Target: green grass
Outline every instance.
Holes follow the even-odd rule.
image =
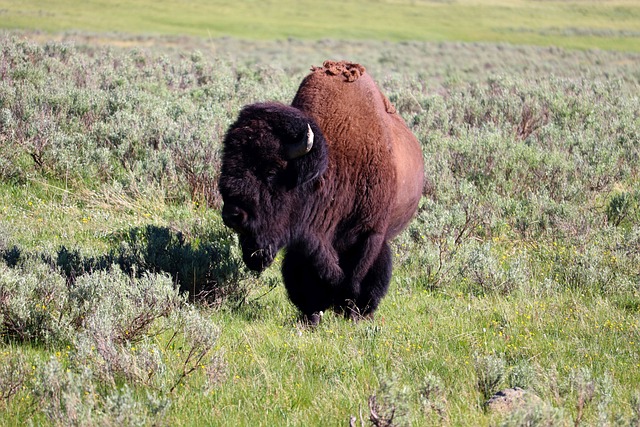
[[[181,218],[194,216],[198,209],[195,204],[180,206],[167,204],[160,196],[154,199],[133,199],[121,193],[116,189],[104,188],[99,192],[87,190],[79,193],[40,181],[35,181],[22,186],[3,185],[0,194],[2,221],[3,226],[12,230],[13,236],[19,239],[21,245],[25,250],[38,251],[53,250],[72,241],[75,246],[95,252],[108,250],[109,241],[108,237],[134,227],[141,227],[151,222],[160,225],[179,223]]]
[[[392,384],[403,396],[392,396],[405,421],[413,425],[437,425],[442,420],[420,402],[420,391],[428,374],[442,378],[446,394],[435,398],[446,400],[449,420],[456,425],[488,425],[499,418],[489,416],[482,410],[483,397],[476,389],[475,354],[500,354],[507,362],[508,369],[526,366],[534,371],[527,388],[537,390],[546,401],[554,402],[553,388],[569,387],[569,377],[580,368],[588,368],[597,379],[608,373],[623,383],[634,384],[640,380],[640,367],[634,350],[609,353],[614,348],[631,350],[640,331],[637,314],[621,312],[609,302],[601,298],[585,299],[572,293],[538,297],[524,296],[477,298],[462,294],[432,294],[416,288],[403,288],[396,279],[392,292],[383,305],[376,321],[354,324],[328,314],[315,332],[301,331],[294,326],[292,309],[281,303],[283,296],[280,290],[259,301],[262,306],[247,320],[235,314],[215,314],[216,323],[225,325],[219,341],[229,362],[228,380],[222,390],[215,390],[204,402],[188,402],[173,408],[172,414],[177,422],[190,411],[204,416],[198,425],[345,425],[349,415],[368,414],[367,400],[370,394],[379,393],[384,385]],[[575,402],[566,388],[558,398],[566,402],[568,418]],[[628,398],[614,392],[614,401],[621,402]],[[590,416],[597,412],[591,407]]]
[[[111,47],[86,44],[93,36],[78,34],[75,43],[30,42],[41,35],[21,32],[0,37],[0,417],[0,424],[75,425],[347,425],[351,415],[369,425],[369,397],[376,395],[378,415],[395,411],[398,425],[521,425],[535,419],[559,425],[632,424],[640,418],[640,295],[638,269],[640,258],[639,118],[640,62],[637,53],[467,43],[225,40],[167,37],[156,47],[149,37],[113,39]],[[394,272],[390,291],[373,320],[355,323],[328,312],[316,330],[303,329],[284,292],[277,263],[258,278],[241,269],[236,240],[219,220],[220,201],[215,190],[221,138],[242,105],[260,100],[290,101],[308,66],[336,56],[360,60],[394,103],[422,144],[428,181],[416,220],[393,244]],[[541,397],[542,403],[505,416],[486,411],[484,385],[496,380],[490,391],[518,385]],[[170,290],[175,283],[187,291],[203,285],[220,292],[200,303],[177,302]],[[188,356],[192,347],[206,352],[198,364]],[[139,42],[138,48],[116,47]]]
[[[640,6],[634,0],[582,1],[503,1],[499,0],[429,1],[263,1],[125,2],[110,2],[34,1],[0,1],[0,27],[8,29],[40,30],[53,33],[73,31],[90,31],[95,33],[160,34],[185,35],[214,38],[226,36],[254,39],[281,39],[291,37],[311,40],[318,39],[402,40],[507,42],[516,44],[551,45],[583,49],[594,48],[633,51],[640,51]]]

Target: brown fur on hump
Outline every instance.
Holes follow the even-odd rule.
[[[391,238],[398,234],[412,218],[420,198],[423,182],[423,168],[422,155],[419,143],[391,103],[381,92],[363,66],[347,61],[325,61],[322,67],[312,67],[312,72],[304,79],[292,104],[314,118],[322,130],[327,141],[331,158],[330,182],[336,192],[333,209],[354,209],[359,211],[366,223]],[[391,209],[380,209],[387,205]]]
[[[392,212],[380,206],[394,206],[396,189],[396,172],[393,162],[393,151],[390,130],[393,126],[387,111],[389,105],[370,76],[361,65],[343,61],[337,62],[325,61],[322,67],[315,67],[302,83],[291,105],[312,116],[322,131],[329,147],[330,162],[325,182],[330,188],[325,188],[330,215],[342,219],[358,217],[358,232],[367,231],[386,234]]]
[[[325,60],[322,67],[317,67],[313,66],[311,69],[312,72],[322,73],[333,76],[343,76],[347,82],[352,82],[358,79],[367,70],[362,65],[346,61],[335,61]]]

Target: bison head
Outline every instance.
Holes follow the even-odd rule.
[[[321,132],[314,121],[295,108],[274,103],[248,105],[241,112],[237,120],[229,129],[225,138],[219,187],[224,203],[222,214],[224,223],[238,233],[243,253],[244,262],[251,270],[262,271],[271,264],[277,252],[305,228],[305,202],[314,190],[313,182],[325,172],[328,162],[327,147]]]

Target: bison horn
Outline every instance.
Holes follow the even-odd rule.
[[[288,159],[294,159],[298,157],[302,156],[308,153],[312,149],[314,141],[314,134],[309,124],[308,123],[308,128],[306,142],[303,138],[300,142],[286,147],[286,154]]]

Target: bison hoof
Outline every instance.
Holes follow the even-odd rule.
[[[367,307],[366,309],[362,310],[351,301],[348,301],[346,305],[338,308],[336,312],[342,314],[345,318],[355,322],[362,320],[374,320],[374,313]]]
[[[362,314],[359,312],[351,312],[347,318],[355,322],[357,322],[363,320],[374,320],[375,317],[373,312],[367,312],[369,313]]]
[[[302,320],[302,322],[305,326],[312,327],[312,328],[318,326],[323,316],[323,312],[319,310],[319,312],[312,313],[311,315],[303,315]]]

